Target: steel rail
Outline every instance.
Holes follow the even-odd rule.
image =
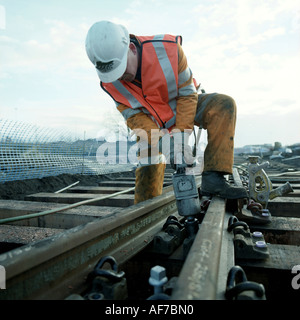
[[[6,290],[0,290],[0,300],[9,299],[64,299],[73,293],[81,293],[87,288],[86,277],[102,256],[112,255],[116,260],[120,268],[149,244],[161,229],[168,216],[177,212],[176,201],[172,186],[165,188],[163,195],[130,207],[119,209],[110,214],[47,238],[4,253],[0,255],[0,265],[4,267],[6,272]],[[226,212],[226,201],[218,197],[213,197],[186,259],[179,258],[183,265],[180,272],[171,296],[171,300],[206,300],[225,299],[226,282],[229,270],[235,263],[233,239],[233,233],[227,231],[228,221],[232,214]],[[256,267],[265,275],[270,267],[277,270],[290,271],[289,266],[298,263],[299,248],[288,239],[282,246],[272,243],[275,231],[289,233],[286,237],[294,237],[296,232],[295,225],[300,223],[296,218],[289,222],[293,227],[288,226],[285,220],[276,219],[272,221],[272,226],[262,226],[261,230],[267,234],[270,233],[270,249],[271,257],[270,261],[255,262],[245,259],[237,259],[236,261],[246,267],[252,278]],[[232,174],[235,185],[243,185],[236,167]],[[179,249],[172,255],[169,264],[178,259]],[[284,257],[285,265],[278,263],[280,255]],[[82,214],[84,215],[88,207],[82,206]],[[273,284],[273,279],[268,275],[269,282]],[[151,256],[147,264],[152,265]],[[96,206],[97,210],[101,211],[101,206]],[[231,204],[227,201],[227,210]],[[250,223],[250,228],[257,226]],[[200,184],[199,178],[196,185]],[[289,251],[286,250],[287,244]]]
[[[229,269],[234,265],[233,245],[231,237],[227,232],[226,223],[229,215],[225,211],[225,200],[218,197],[214,197],[211,202],[183,266],[173,291],[171,299],[178,300],[207,300],[224,299],[223,294],[226,288],[226,280]]]
[[[73,291],[80,292],[85,287],[85,278],[101,257],[112,254],[120,265],[145,247],[161,229],[167,217],[177,211],[175,196],[173,190],[155,198],[127,208],[121,209],[117,213],[103,219],[96,220],[73,228],[40,241],[29,244],[0,255],[0,264],[6,269],[6,290],[0,290],[0,299],[63,299]]]
[[[177,300],[221,300],[225,299],[226,283],[229,270],[235,265],[234,256],[233,235],[227,232],[228,220],[233,214],[226,212],[226,200],[217,197],[213,197],[191,248],[182,269],[172,295],[172,299]],[[243,186],[238,172],[235,167],[232,176],[233,176],[234,184],[238,186]]]

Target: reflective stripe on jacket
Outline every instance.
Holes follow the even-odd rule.
[[[133,82],[117,81],[110,83],[101,83],[102,88],[109,93],[114,100],[118,103],[123,104],[137,110],[141,107],[144,112],[150,115],[160,128],[170,128],[175,125],[176,119],[176,99],[178,96],[178,54],[177,41],[181,42],[181,37],[169,35],[155,35],[157,36],[145,37],[146,36],[136,37],[141,43],[141,78],[142,88]]]

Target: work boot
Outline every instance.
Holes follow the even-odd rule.
[[[202,177],[201,192],[202,196],[207,196],[216,195],[226,199],[237,199],[248,198],[248,194],[245,188],[230,185],[226,180],[224,176],[221,172],[213,171],[206,171],[202,173]]]
[[[137,168],[135,173],[136,177],[135,186],[135,193],[134,204],[153,198],[162,194],[163,185],[164,179],[164,173],[166,164],[162,163],[146,166],[142,166]]]

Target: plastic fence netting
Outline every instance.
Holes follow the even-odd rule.
[[[31,124],[8,120],[0,119],[0,184],[7,181],[22,180],[36,178],[42,178],[48,176],[56,176],[62,174],[76,174],[93,175],[130,170],[135,166],[128,164],[118,164],[112,165],[98,162],[96,156],[100,142],[95,139],[82,140],[74,138],[70,133],[48,128],[41,127]]]

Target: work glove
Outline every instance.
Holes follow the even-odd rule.
[[[188,143],[189,134],[185,132],[177,132],[170,134],[165,134],[159,141],[159,151],[164,154],[167,163],[170,163],[171,167],[176,170],[179,167],[193,166],[194,164],[195,158],[193,157],[192,150]]]

